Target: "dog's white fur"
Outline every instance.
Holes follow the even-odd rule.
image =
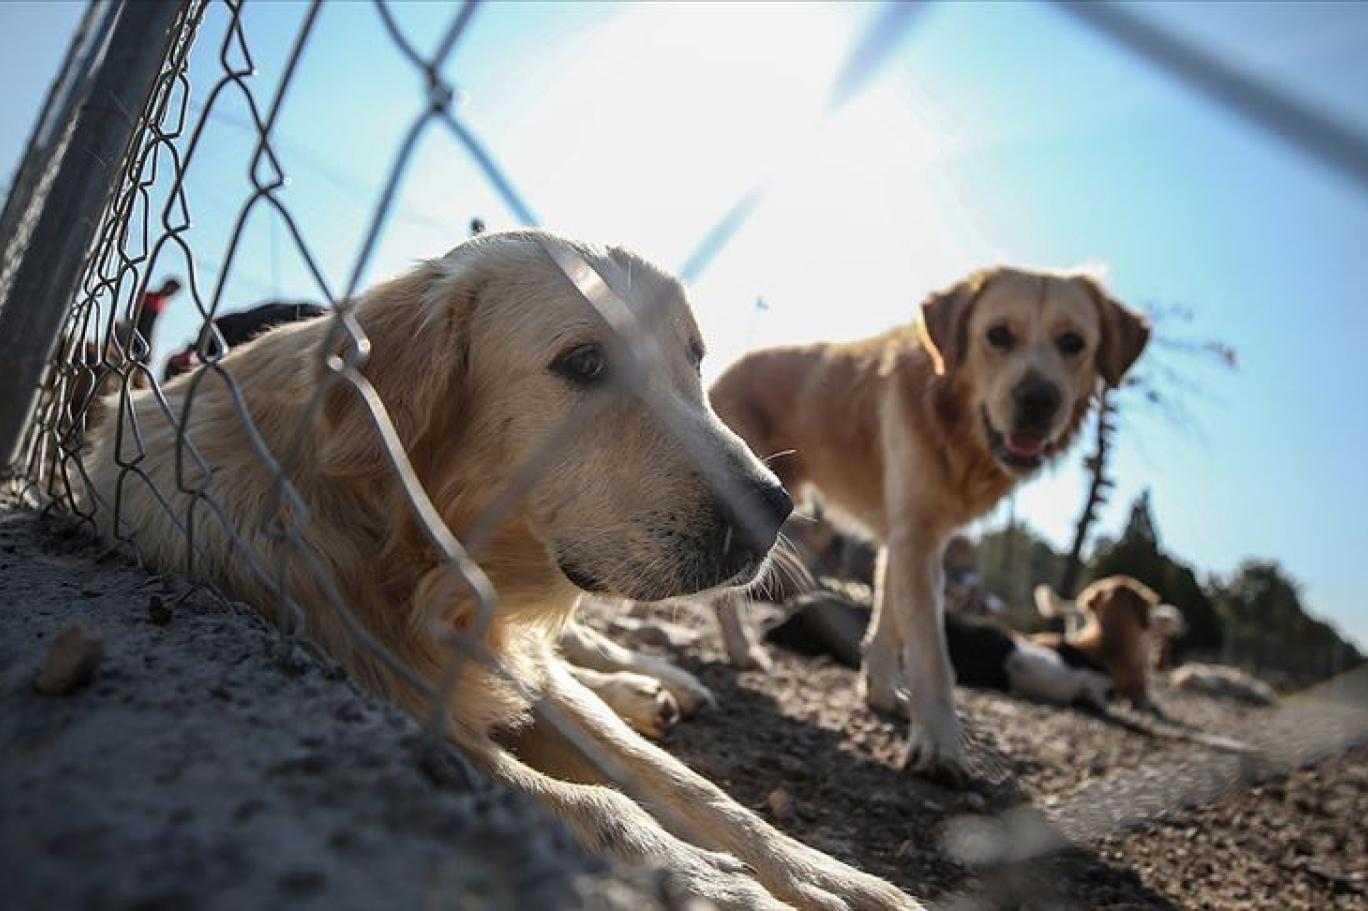
[[[1041,462],[1063,451],[1074,436],[1101,381],[1116,386],[1144,347],[1149,332],[1144,320],[1114,299],[1091,274],[1001,268],[985,269],[927,298],[920,323],[857,342],[770,349],[746,355],[717,381],[710,393],[717,413],[769,464],[792,491],[811,485],[835,514],[845,516],[883,542],[876,578],[875,613],[865,648],[862,682],[869,703],[878,710],[907,712],[911,718],[906,763],[916,770],[963,774],[963,755],[942,625],[942,551],[954,531],[983,514]],[[1048,383],[1059,395],[1058,406],[1040,432],[1045,447],[1030,459],[1009,453],[1018,424],[1018,392],[1028,383]],[[729,603],[720,612],[725,629],[738,626]],[[745,661],[750,647],[740,640],[732,644],[735,660]],[[1006,347],[992,342],[1004,331],[1011,337]]]
[[[1085,668],[1069,667],[1055,650],[1038,645],[1023,637],[1015,637],[1016,649],[1006,662],[1005,667],[1011,692],[1032,699],[1055,705],[1067,706],[1082,702],[1098,710],[1106,710],[1111,682],[1107,675]]]
[[[725,908],[917,908],[898,890],[782,835],[680,762],[635,734],[557,658],[553,644],[581,592],[567,575],[617,596],[655,599],[752,577],[759,561],[734,563],[730,531],[720,549],[717,498],[671,429],[682,426],[738,480],[773,486],[773,477],[709,409],[696,369],[701,343],[680,283],[627,250],[597,248],[532,231],[480,237],[362,295],[349,311],[371,345],[362,373],[389,412],[394,437],[442,522],[463,541],[526,459],[569,417],[581,432],[560,441],[526,493],[472,551],[498,595],[488,618],[429,543],[363,398],[339,382],[314,414],[308,405],[329,372],[325,358],[348,359],[349,344],[331,316],[282,327],[232,351],[223,362],[238,395],[217,371],[203,369],[166,385],[164,407],[152,391],[134,394],[129,413],[96,429],[79,496],[108,538],[129,538],[150,565],[165,571],[187,570],[284,622],[297,610],[309,634],[363,683],[418,713],[432,710],[418,682],[450,692],[444,708],[451,739],[486,773],[541,800],[590,849],[670,867],[686,887]],[[597,410],[579,411],[587,392],[564,376],[566,353],[595,344],[612,359],[621,354],[603,321],[553,264],[552,252],[587,263],[653,329],[660,357],[638,383]],[[507,674],[468,658],[449,681],[453,631],[476,638]],[[584,742],[625,775],[630,798],[571,745]],[[399,657],[395,668],[360,644],[361,632]],[[262,448],[274,455],[291,486],[284,497]],[[565,728],[550,727],[534,706],[558,713]]]
[[[693,675],[667,661],[626,648],[583,623],[572,621],[562,629],[559,641],[561,652],[578,678],[592,689],[636,731],[654,739],[660,739],[682,717],[687,717],[715,701],[710,691]]]

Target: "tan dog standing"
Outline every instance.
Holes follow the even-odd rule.
[[[883,541],[876,581],[875,615],[865,645],[862,682],[869,704],[880,711],[907,710],[911,720],[906,764],[917,771],[963,773],[963,756],[943,632],[941,553],[954,530],[983,515],[1018,483],[1069,446],[1101,383],[1116,386],[1142,351],[1150,334],[1145,320],[1113,298],[1096,278],[1082,273],[1033,271],[1003,267],[982,270],[926,299],[920,324],[903,326],[862,341],[760,350],[741,359],[718,380],[711,392],[714,409],[795,493],[807,485],[817,489],[825,505]],[[755,647],[741,632],[735,598],[718,606],[733,659],[744,661]]]

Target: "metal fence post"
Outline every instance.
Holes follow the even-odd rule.
[[[74,294],[92,238],[141,112],[162,68],[173,23],[180,8],[179,0],[123,0],[108,48],[96,72],[89,95],[81,105],[57,175],[0,310],[0,458],[0,473],[8,474],[38,394],[63,319]]]
[[[44,172],[55,163],[52,158],[60,152],[62,138],[71,121],[74,106],[89,85],[90,72],[98,61],[105,46],[117,9],[113,4],[91,0],[70,45],[62,65],[52,83],[39,115],[36,119],[24,155],[15,171],[0,219],[0,269],[9,261],[9,247],[20,240],[19,222],[27,211]],[[5,285],[0,280],[0,296]]]

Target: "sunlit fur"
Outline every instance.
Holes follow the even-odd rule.
[[[662,421],[662,408],[728,471],[743,479],[774,479],[713,415],[703,395],[696,367],[697,330],[679,283],[635,255],[528,232],[483,236],[363,294],[352,310],[371,347],[362,372],[386,406],[402,449],[442,520],[458,537],[467,538],[480,515],[561,421],[575,419],[579,433],[560,443],[527,492],[473,552],[498,594],[492,617],[479,618],[473,596],[456,582],[421,526],[362,399],[348,382],[335,383],[315,414],[309,404],[330,373],[324,359],[351,357],[332,315],[281,327],[231,351],[218,370],[205,368],[167,384],[164,408],[153,391],[134,394],[131,413],[97,428],[79,498],[103,504],[97,514],[105,536],[130,538],[148,563],[159,570],[187,570],[285,622],[297,606],[307,633],[363,683],[426,716],[430,707],[406,678],[362,645],[335,604],[346,604],[362,629],[432,688],[449,682],[448,733],[484,771],[534,796],[565,822],[589,849],[666,865],[685,885],[724,908],[780,908],[774,895],[804,905],[813,894],[863,907],[914,907],[901,892],[779,834],[689,769],[636,735],[553,656],[553,641],[581,594],[561,569],[568,564],[619,597],[680,594],[724,582],[713,545],[718,521],[710,488]],[[650,409],[638,394],[620,396],[588,415],[578,410],[587,392],[549,369],[559,354],[580,343],[605,340],[608,330],[548,257],[542,242],[573,250],[624,295],[642,322],[655,330],[660,359],[634,392],[653,396]],[[694,844],[666,831],[644,808],[607,783],[558,730],[530,717],[534,698],[603,754],[648,808],[695,837]],[[443,681],[454,654],[441,636],[454,631],[474,633],[508,676],[466,659],[454,679]],[[286,499],[259,445],[269,449],[293,487]],[[125,459],[136,458],[137,472],[121,473],[114,450],[122,421]],[[202,488],[209,498],[195,501],[176,491]],[[132,452],[134,415],[143,451]],[[184,420],[184,451],[171,416]],[[142,475],[170,500],[165,508]],[[187,526],[196,552],[187,554]]]
[[[1145,346],[1149,332],[1144,320],[1114,299],[1091,274],[997,267],[979,271],[927,298],[921,307],[921,319],[865,340],[768,349],[745,356],[720,377],[710,392],[716,412],[761,456],[790,452],[768,463],[792,491],[813,487],[831,512],[884,542],[876,582],[875,615],[866,644],[862,682],[871,705],[883,711],[909,711],[912,722],[907,760],[915,769],[957,771],[962,765],[959,726],[953,707],[952,674],[940,630],[942,549],[955,530],[986,513],[1029,472],[1004,462],[991,444],[984,415],[999,433],[1012,430],[1013,389],[1029,372],[1057,386],[1062,402],[1049,427],[1043,461],[1059,456],[1075,437],[1100,384],[1117,385]],[[1011,328],[1015,343],[1006,352],[989,344],[987,330],[999,324]],[[1083,349],[1067,356],[1058,344],[1065,331],[1079,334]],[[718,607],[726,629],[728,607]]]

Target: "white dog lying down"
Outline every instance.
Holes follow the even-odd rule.
[[[152,391],[131,396],[142,446],[135,473],[118,467],[116,421],[96,427],[79,498],[96,512],[104,536],[130,539],[148,563],[164,572],[187,569],[284,622],[297,607],[309,634],[359,681],[419,714],[432,711],[427,691],[445,692],[449,736],[485,773],[537,798],[591,849],[670,868],[685,887],[728,909],[920,907],[897,889],[788,838],[629,728],[554,654],[555,639],[583,590],[651,601],[750,580],[759,572],[791,503],[774,477],[712,413],[698,378],[703,344],[679,282],[625,249],[593,247],[533,231],[482,236],[361,295],[350,312],[371,344],[361,373],[387,408],[394,436],[441,521],[463,541],[529,458],[570,421],[526,493],[470,546],[498,596],[491,618],[484,618],[425,535],[365,399],[347,382],[335,383],[315,415],[309,409],[314,392],[351,348],[333,315],[281,327],[231,351],[223,362],[256,429],[250,433],[227,382],[206,369],[169,382],[163,406]],[[577,289],[585,286],[615,307],[612,318],[639,321],[653,331],[659,359],[640,372],[598,311]],[[506,675],[477,660],[463,660],[453,680],[444,679],[455,653],[448,636],[461,630],[475,637]],[[703,477],[699,449],[745,502],[748,520]],[[297,495],[284,499],[260,446],[277,456]],[[583,744],[621,773],[630,798],[579,750]],[[396,668],[361,645],[352,623],[399,658]],[[277,530],[298,524],[296,543]],[[555,713],[568,728],[552,726],[543,711]],[[184,446],[172,417],[184,416]]]

